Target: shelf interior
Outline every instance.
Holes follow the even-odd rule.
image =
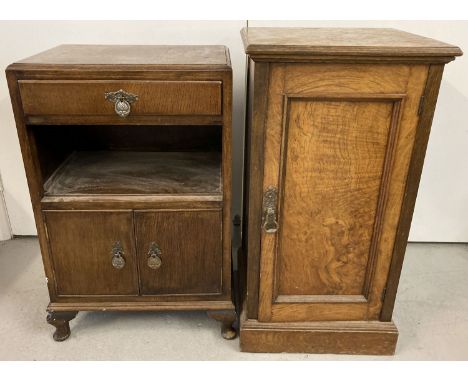
[[[214,125],[134,125],[29,125],[30,136],[36,148],[40,173],[45,196],[53,197],[72,196],[141,195],[161,197],[171,196],[180,197],[206,197],[222,200],[222,126]]]
[[[221,194],[222,190],[221,177],[221,155],[217,152],[151,152],[129,151],[75,151],[50,177],[44,184],[45,196],[68,195],[113,194]]]

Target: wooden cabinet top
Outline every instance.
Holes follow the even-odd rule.
[[[228,48],[221,45],[61,45],[17,62],[11,65],[9,69],[29,69],[51,67],[66,68],[70,67],[113,66],[148,66],[157,68],[164,67],[187,69],[199,69],[203,70],[210,69],[225,69],[231,66]]]
[[[442,42],[395,29],[373,28],[255,28],[243,28],[241,33],[246,53],[254,58],[299,57],[305,58],[332,57],[340,58],[347,57],[353,57],[357,60],[367,57],[403,58],[410,61],[447,62],[453,60],[455,56],[463,55],[459,47]]]

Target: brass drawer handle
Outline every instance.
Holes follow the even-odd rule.
[[[263,227],[266,233],[274,233],[277,231],[278,227],[276,208],[277,193],[277,189],[271,185],[264,194],[263,203]]]
[[[152,242],[149,249],[148,256],[149,256],[147,262],[148,267],[155,270],[161,267],[162,263],[162,261],[161,256],[162,252],[158,245],[154,242]]]
[[[105,92],[105,99],[111,102],[114,102],[114,109],[117,115],[124,118],[130,114],[131,108],[131,103],[132,103],[138,100],[138,96],[130,93],[125,92],[125,91],[121,89],[115,92]]]
[[[121,241],[116,241],[113,246],[112,249],[112,266],[117,269],[119,270],[121,269],[125,266],[126,262],[123,256],[124,254],[122,246],[120,242]]]

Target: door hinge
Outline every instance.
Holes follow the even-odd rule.
[[[418,110],[418,115],[421,115],[424,109],[424,106],[425,96],[421,96],[420,99]]]
[[[387,288],[385,287],[382,292],[381,299],[382,303],[385,299]]]

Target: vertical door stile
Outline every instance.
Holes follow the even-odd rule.
[[[270,71],[270,84],[268,98],[266,123],[264,143],[264,154],[263,197],[268,188],[273,187],[277,190],[279,189],[279,180],[283,123],[282,125],[283,118],[284,84],[287,65],[281,64],[278,65],[272,65]],[[258,319],[261,321],[267,321],[271,319],[271,308],[273,301],[274,266],[278,231],[274,233],[267,233],[262,227],[261,234],[260,278],[259,299],[259,310]],[[277,197],[276,204],[278,210],[279,200]]]

